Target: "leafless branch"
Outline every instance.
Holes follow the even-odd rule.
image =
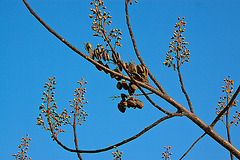
[[[205,133],[197,139],[187,151],[179,160],[182,160],[194,146],[194,145],[206,135],[206,133]]]
[[[137,47],[136,42],[134,37],[133,32],[131,28],[129,17],[128,8],[128,3],[130,2],[129,0],[125,0],[125,4],[126,20],[127,24],[130,36],[131,36],[131,38],[135,52],[139,60],[143,66],[147,68],[149,72],[149,76],[156,85],[160,90],[162,93],[166,94],[165,90],[163,88],[155,78],[147,67],[140,55],[138,50]]]
[[[68,151],[72,152],[85,153],[98,153],[110,150],[114,148],[115,147],[117,147],[127,143],[134,140],[142,135],[148,131],[162,122],[170,118],[177,116],[182,116],[181,114],[175,113],[174,114],[163,117],[158,120],[151,125],[143,129],[142,131],[135,135],[127,139],[122,141],[122,142],[112,145],[109,146],[111,147],[102,148],[104,149],[90,150],[77,150],[71,149],[62,144],[57,138],[57,137],[54,136],[54,140],[63,148]]]

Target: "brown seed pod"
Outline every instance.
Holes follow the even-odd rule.
[[[128,90],[129,86],[128,88],[128,83],[124,80],[122,80],[122,85],[123,89]]]
[[[103,69],[102,67],[96,66],[96,68],[100,71],[104,70]],[[104,65],[102,61],[100,60],[96,62],[99,62],[97,63]]]
[[[133,100],[131,96],[127,101],[127,107],[131,108],[129,107],[136,108],[136,104],[137,105],[135,100],[134,99]]]
[[[143,68],[142,65],[138,64],[137,67],[137,73],[141,75],[144,71],[143,72]]]
[[[118,60],[116,54],[114,53],[112,53],[112,59],[115,64],[116,64]]]
[[[133,95],[135,91],[131,88],[129,86],[128,91],[129,95]]]
[[[122,83],[120,82],[118,82],[116,86],[120,91],[122,88]]]
[[[136,105],[137,108],[142,109],[144,106],[143,102],[142,102],[139,100],[135,99]]]
[[[120,104],[121,103],[126,109],[127,105],[127,101],[125,100],[121,100]]]
[[[130,82],[129,84],[129,88],[130,88],[135,92],[137,88],[137,85],[134,84]]]
[[[116,75],[113,77],[118,81],[122,80],[121,79],[121,77]],[[121,73],[121,72],[117,67],[116,69],[113,70],[117,72],[120,73]]]
[[[107,52],[103,51],[102,56],[102,58],[105,62],[107,59],[107,54],[106,56]]]
[[[135,64],[133,64],[130,60],[129,63],[129,69],[130,73],[136,73],[137,72],[137,68]]]
[[[121,96],[122,100],[126,101],[125,100],[125,98],[128,98],[126,97],[128,96],[122,93]]]
[[[126,107],[122,106],[124,105],[120,103],[118,103],[118,108],[120,112],[124,113],[126,111]]]
[[[132,73],[134,79],[139,80],[137,81],[142,81],[144,79],[137,73]]]
[[[107,68],[109,68],[108,64],[103,65]],[[103,71],[107,74],[110,73],[106,70]]]

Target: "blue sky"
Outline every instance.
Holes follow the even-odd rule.
[[[79,145],[81,149],[91,149],[102,148],[118,142],[137,133],[161,117],[162,115],[143,98],[141,98],[145,105],[142,110],[128,109],[124,115],[117,110],[118,100],[112,101],[109,97],[113,95],[118,95],[123,92],[117,90],[115,81],[102,72],[97,71],[95,67],[73,52],[41,26],[28,11],[21,0],[0,0],[0,15],[1,27],[0,51],[1,55],[0,62],[0,83],[1,87],[0,96],[1,116],[0,149],[2,153],[2,159],[15,159],[11,155],[17,152],[22,137],[28,133],[32,139],[28,153],[35,160],[54,160],[77,159],[76,155],[64,150],[51,140],[48,132],[35,125],[37,121],[36,118],[39,114],[38,107],[41,103],[41,98],[44,84],[48,77],[56,76],[57,85],[56,98],[60,111],[70,106],[68,100],[73,99],[74,90],[77,86],[77,81],[83,77],[88,81],[86,99],[90,102],[84,107],[89,114],[86,123],[79,127]],[[183,65],[182,72],[185,86],[193,104],[196,115],[209,125],[215,117],[215,109],[221,93],[221,86],[224,85],[223,79],[230,75],[234,81],[235,90],[240,83],[239,65],[239,52],[240,0],[215,0],[211,1],[203,0],[139,0],[138,4],[130,6],[130,17],[133,30],[140,53],[151,71],[170,96],[185,106],[187,104],[181,91],[176,72],[162,65],[165,59],[165,54],[168,50],[168,44],[172,35],[177,17],[186,17],[187,24],[185,35],[191,53],[190,62]],[[123,152],[123,160],[144,160],[148,159],[155,160],[161,159],[161,154],[164,150],[164,146],[171,146],[172,159],[178,159],[199,136],[203,134],[201,129],[186,118],[174,118],[164,122],[132,142],[118,148]],[[64,38],[85,53],[83,42],[90,42],[94,45],[102,43],[101,39],[92,36],[90,13],[90,1],[84,0],[29,0],[29,4],[44,21]],[[130,55],[138,65],[125,23],[124,4],[123,0],[106,0],[105,3],[113,18],[112,28],[121,28],[123,34],[122,47],[118,50],[123,60],[128,61]],[[206,135],[188,155],[185,159],[203,160],[201,159],[222,160],[229,159],[229,153],[220,145]],[[84,159],[93,160],[113,159],[110,151],[105,153],[93,154],[83,154]],[[232,126],[231,130],[233,146],[240,148],[239,127]],[[71,130],[59,137],[67,146],[73,147]],[[214,129],[226,139],[226,132],[223,124],[219,122]],[[159,98],[152,97],[158,104],[168,110],[172,110],[171,106]]]

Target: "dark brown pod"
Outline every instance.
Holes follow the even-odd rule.
[[[122,93],[121,96],[122,100],[126,100],[124,99],[127,98],[127,95],[126,95]]]
[[[122,80],[122,85],[123,89],[128,90],[129,86],[128,88],[128,83],[124,80]]]
[[[135,91],[131,88],[129,86],[128,91],[129,95],[133,95]]]
[[[144,106],[143,102],[141,102],[141,101],[136,99],[135,101],[136,103],[136,107],[140,109],[142,109]]]
[[[116,75],[115,74],[114,78],[119,81],[121,80],[121,77]],[[121,72],[117,67],[116,69],[113,70],[117,72],[120,73],[121,73]]]
[[[96,66],[96,68],[100,71],[104,70],[103,69],[102,67]],[[97,61],[98,63],[104,65],[102,61],[98,60],[100,61]]]
[[[116,86],[120,91],[122,88],[122,83],[120,82],[118,82]]]
[[[136,107],[136,101],[135,100],[130,98],[130,99],[127,100],[127,107],[137,108]]]
[[[107,68],[109,68],[108,64],[103,65]],[[106,70],[103,71],[107,74],[110,73]]]
[[[127,101],[125,100],[121,100],[120,104],[121,103],[126,109],[127,105]]]
[[[141,75],[144,71],[142,67],[142,65],[138,64],[137,67],[137,73]]]
[[[118,103],[118,108],[121,113],[124,113],[126,111],[126,107],[122,106],[124,105],[120,103]]]
[[[137,88],[137,85],[134,84],[130,82],[129,84],[129,88],[130,88],[135,92]]]

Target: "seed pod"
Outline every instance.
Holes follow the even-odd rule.
[[[123,89],[128,90],[129,87],[128,86],[127,82],[124,80],[122,80],[122,85]]]
[[[132,73],[134,79],[139,80],[137,81],[142,81],[144,79],[137,73]]]
[[[137,67],[137,73],[141,75],[144,71],[143,72],[143,68],[142,65],[138,64]]]
[[[117,51],[117,60],[120,61],[121,59],[121,57],[119,53]]]
[[[107,52],[104,51],[102,54],[102,58],[105,62],[107,59],[107,54],[106,56]]]
[[[113,52],[112,55],[112,59],[115,64],[117,63],[117,58],[115,54]]]
[[[100,71],[104,70],[103,69],[102,67],[96,66],[96,68]],[[102,61],[100,60],[96,62],[99,62],[97,63],[104,65]]]
[[[122,83],[120,82],[118,82],[116,86],[120,91],[122,88]]]
[[[135,91],[131,88],[129,86],[128,91],[129,95],[133,95]]]
[[[99,58],[98,51],[96,47],[94,50],[94,55],[98,60]]]
[[[128,98],[126,97],[128,96],[122,93],[121,96],[122,100],[126,101],[125,100],[125,98]]]
[[[109,52],[105,52],[108,54],[106,54],[107,58],[107,61],[110,61],[110,57],[108,53]]]
[[[144,106],[143,102],[142,102],[139,100],[135,99],[136,105],[137,108],[142,109]]]
[[[137,85],[134,84],[130,82],[129,84],[129,88],[130,88],[135,91],[137,89]]]
[[[120,112],[124,113],[126,109],[127,108],[122,105],[124,104],[118,103],[118,108]]]
[[[136,108],[136,101],[132,98],[134,97],[130,97],[127,101],[127,107],[128,107],[131,108],[129,107]]]
[[[144,69],[143,76],[146,77],[148,76],[148,69],[143,66],[143,71]]]
[[[109,68],[108,64],[103,65],[107,68]],[[110,73],[106,70],[103,71],[107,74]]]
[[[121,79],[121,77],[116,75],[113,77],[118,81],[122,80]],[[116,69],[113,70],[117,72],[120,73],[121,73],[121,72],[117,67]]]
[[[136,65],[134,64],[130,61],[129,64],[129,71],[132,73],[136,73],[137,71]]]

